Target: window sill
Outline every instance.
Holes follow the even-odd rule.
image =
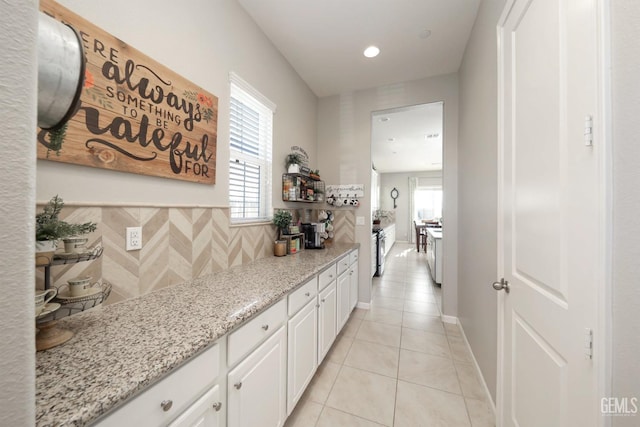
[[[272,221],[267,219],[257,219],[253,220],[231,220],[230,223],[230,228],[261,225],[273,225]]]

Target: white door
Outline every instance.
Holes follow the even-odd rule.
[[[318,365],[321,364],[325,356],[331,347],[336,337],[337,329],[337,306],[336,281],[334,280],[331,284],[321,291],[318,297],[319,301],[318,315],[319,319],[318,330]]]
[[[500,184],[499,271],[508,282],[510,292],[499,292],[498,426],[596,426],[600,417],[597,396],[597,354],[592,360],[588,354],[589,332],[597,327],[597,289],[604,261],[598,254],[603,232],[600,222],[600,177],[599,162],[603,143],[595,139],[592,147],[585,144],[586,116],[592,116],[595,130],[600,124],[598,105],[598,17],[595,1],[555,0],[508,0],[498,27],[499,40]]]
[[[288,373],[287,402],[288,414],[291,414],[295,406],[315,373],[317,366],[318,336],[318,326],[317,303],[315,298],[288,321]]]
[[[339,277],[337,283],[337,326],[336,333],[340,332],[348,320],[351,311],[350,308],[350,278],[349,271],[344,271]]]
[[[349,292],[350,304],[349,302],[350,312],[357,305],[358,297],[358,284],[359,278],[358,265],[357,260],[350,267],[349,276],[350,274],[350,294]]]
[[[286,418],[286,349],[286,326],[282,327],[234,368],[228,375],[228,427],[252,427],[256,426],[273,427],[278,427],[283,425]]]

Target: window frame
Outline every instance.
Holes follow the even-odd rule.
[[[273,147],[273,120],[276,110],[276,105],[236,74],[230,72],[229,113],[229,180],[228,193],[230,220],[232,225],[268,222],[272,219],[273,211],[273,202],[272,198],[273,190],[273,161],[272,157]],[[234,210],[232,203],[232,194],[233,170],[232,163],[242,162],[259,168],[259,183],[257,188],[259,192],[259,212],[255,215],[238,217],[233,214]],[[258,157],[249,153],[240,151],[232,146],[232,128],[242,123],[234,121],[232,106],[234,100],[257,112],[260,118],[268,118],[267,122],[262,123],[258,119],[259,126],[254,130],[258,135]],[[243,182],[247,182],[245,176]]]

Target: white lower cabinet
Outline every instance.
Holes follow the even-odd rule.
[[[194,403],[169,425],[169,427],[217,427],[221,426],[221,422],[220,418],[222,405],[219,385],[216,385],[205,393],[203,396]]]
[[[334,280],[331,284],[319,293],[318,324],[318,365],[320,364],[331,347],[336,337],[337,329],[337,316],[336,305],[337,301],[336,288],[336,281]]]
[[[141,427],[216,427],[226,425],[230,427],[281,427],[297,404],[320,364],[332,346],[338,333],[342,329],[358,299],[358,251],[352,251],[261,313],[257,315],[187,363],[174,371],[117,410],[98,420],[95,425],[102,427],[133,425]]]
[[[350,295],[349,293],[350,302],[349,306],[351,311],[356,306],[358,299],[358,279],[359,281],[358,265],[356,261],[355,263],[350,266],[349,274],[350,286]]]
[[[288,321],[288,355],[287,370],[288,374],[287,387],[287,413],[290,414],[311,380],[317,368],[317,346],[318,328],[317,303],[315,298]]]
[[[282,426],[287,416],[286,411],[286,367],[287,349],[286,328],[283,326],[228,373],[228,406],[227,421],[229,427],[252,427],[256,426],[273,427]]]
[[[337,327],[336,332],[338,332],[342,329],[349,317],[351,311],[350,304],[350,291],[351,285],[349,271],[347,270],[339,276],[337,283]]]

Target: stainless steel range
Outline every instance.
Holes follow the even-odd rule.
[[[385,261],[386,251],[385,247],[386,235],[383,229],[374,229],[372,233],[377,234],[376,266],[375,276],[382,276],[384,272],[384,267]]]

